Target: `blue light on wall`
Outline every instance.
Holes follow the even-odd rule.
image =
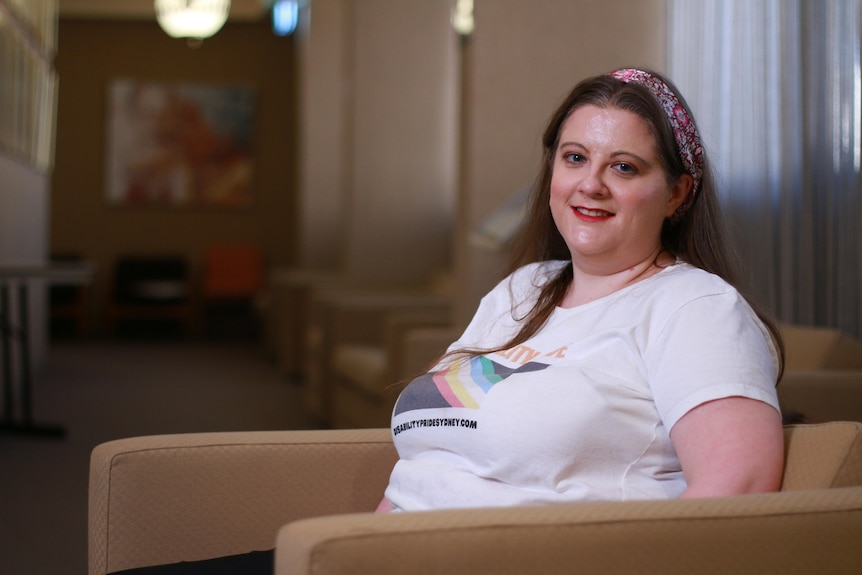
[[[279,36],[287,36],[293,33],[296,29],[298,21],[298,16],[299,8],[297,0],[276,0],[273,5],[272,10],[272,20],[274,33]]]

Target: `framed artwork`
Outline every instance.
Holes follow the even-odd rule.
[[[107,124],[106,193],[109,204],[117,206],[192,207],[241,207],[249,205],[253,198],[254,157],[252,149],[255,90],[246,86],[142,83],[121,78],[111,82],[108,88]]]

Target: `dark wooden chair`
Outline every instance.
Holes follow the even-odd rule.
[[[107,335],[117,335],[118,322],[131,321],[141,322],[150,321],[172,321],[177,323],[187,336],[194,332],[193,285],[189,263],[185,257],[176,255],[154,256],[136,256],[129,255],[119,257],[115,264],[112,294],[107,309]]]

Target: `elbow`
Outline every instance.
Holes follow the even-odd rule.
[[[783,476],[783,465],[776,468],[772,468],[755,473],[731,476],[706,478],[690,482],[680,498],[697,498],[720,497],[777,492],[781,488]]]

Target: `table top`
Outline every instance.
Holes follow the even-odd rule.
[[[94,273],[94,265],[88,261],[63,263],[39,264],[0,264],[0,281],[7,280],[16,280],[38,279],[45,280],[51,283],[69,283],[78,284],[90,282]]]

